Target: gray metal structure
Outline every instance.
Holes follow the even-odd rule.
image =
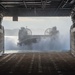
[[[73,0],[0,0],[0,9],[3,13],[4,11],[4,16],[11,16],[15,17],[13,20],[17,19],[17,16],[70,16],[71,11],[75,3],[75,1]]]
[[[0,55],[4,53],[4,28],[1,24],[2,24],[3,15],[1,14],[0,13]]]

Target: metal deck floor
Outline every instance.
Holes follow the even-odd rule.
[[[9,54],[5,54],[2,56],[0,56],[0,75],[36,75],[34,74],[43,75],[47,75],[45,74],[50,75],[75,75],[75,58],[71,55],[69,54],[71,53],[65,52],[54,52],[46,53],[48,52],[44,53],[37,52],[34,52],[30,53],[19,53]]]

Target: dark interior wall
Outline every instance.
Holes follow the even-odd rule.
[[[74,56],[75,54],[75,6],[71,13],[71,18],[73,22],[73,25],[71,26],[70,33],[70,44],[71,52]]]
[[[4,27],[1,25],[3,16],[4,15],[0,14],[0,55],[3,54],[4,50]]]

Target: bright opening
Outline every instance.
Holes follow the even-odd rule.
[[[31,51],[35,52],[42,51],[42,52],[47,51],[69,51],[70,49],[70,26],[72,25],[71,18],[69,17],[19,17],[19,20],[17,21],[12,21],[12,17],[5,17],[3,18],[3,22],[2,26],[3,25],[5,29],[5,52],[33,52]],[[24,32],[23,34],[21,33],[20,33],[21,35],[20,36],[24,38],[22,40],[21,42],[19,39],[19,29],[20,31],[23,27],[24,28],[28,30],[27,33],[28,31],[28,36],[25,36],[24,34],[26,33]],[[56,28],[52,31],[57,30],[54,32],[58,32],[55,34],[50,35],[52,34],[50,33],[48,33],[54,28]],[[24,35],[23,37],[22,34],[23,35]],[[23,41],[24,39],[24,43]]]

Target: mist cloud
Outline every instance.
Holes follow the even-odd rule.
[[[32,43],[31,45],[25,45],[21,46],[17,45],[18,41],[18,37],[16,36],[5,36],[5,50],[31,50],[44,51],[48,51],[52,50],[59,51],[63,51],[70,50],[70,39],[68,35],[68,34],[64,36],[62,35],[60,35],[59,38],[57,38],[53,40],[50,38],[41,38],[41,40],[40,41],[36,43]]]

